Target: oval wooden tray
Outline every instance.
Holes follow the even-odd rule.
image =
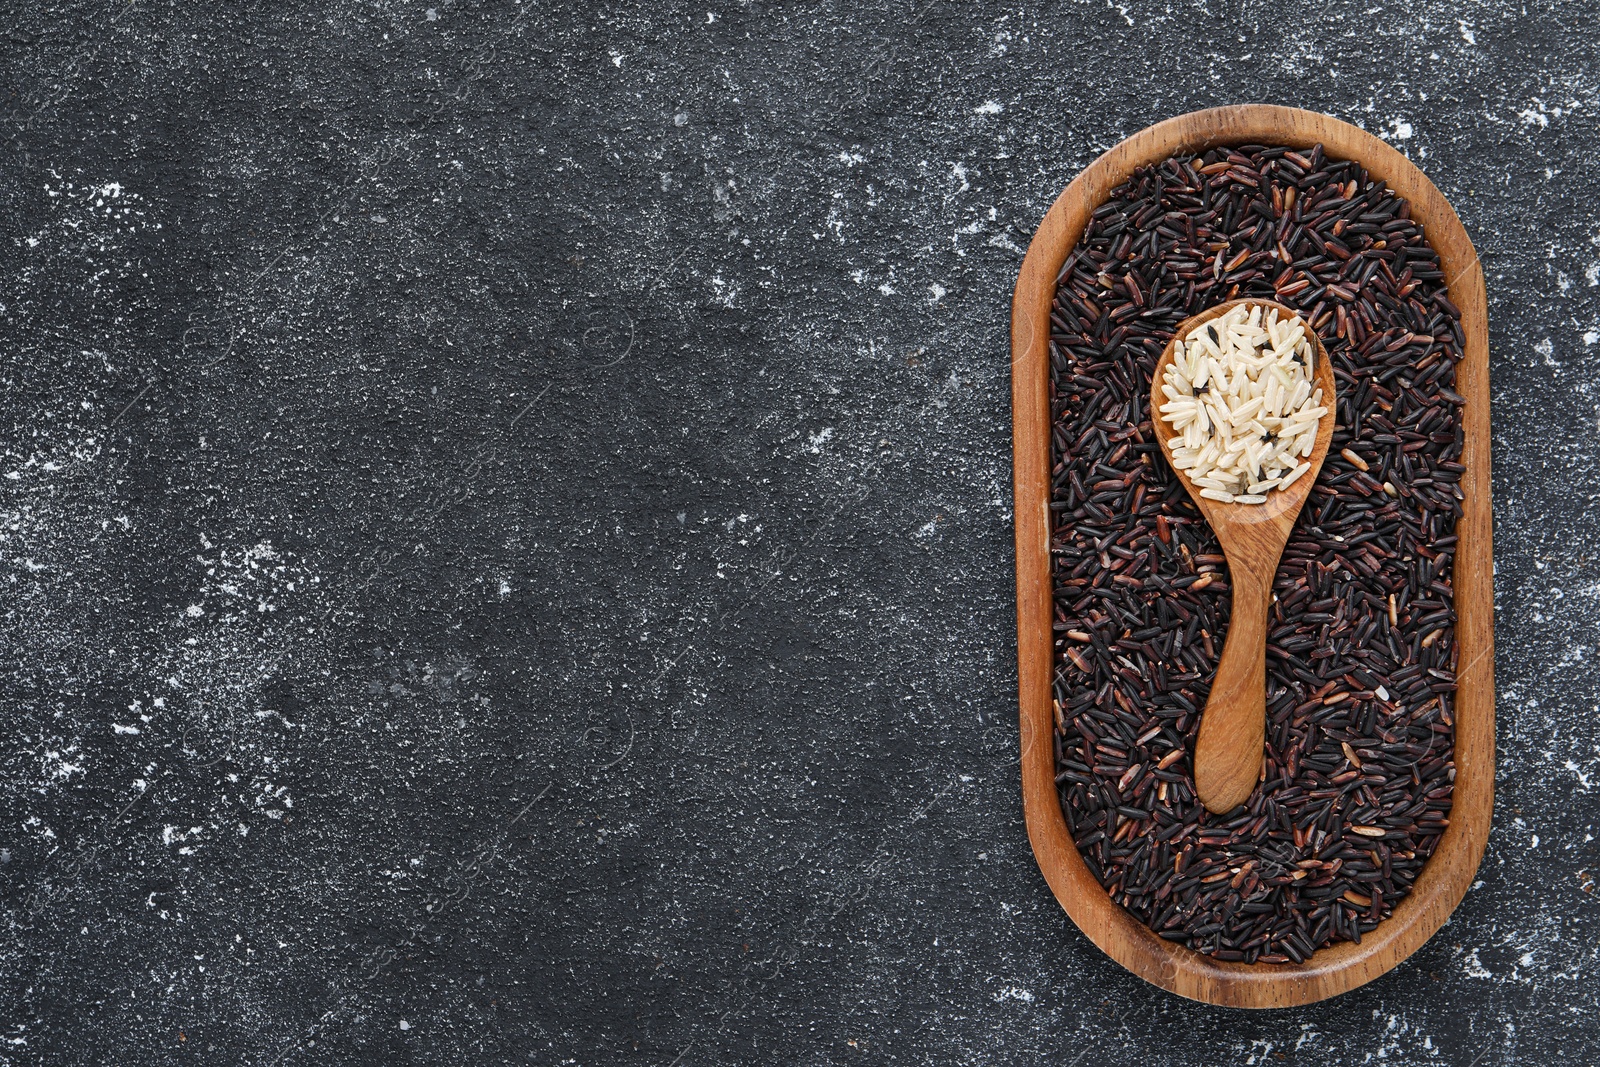
[[[1487,311],[1483,274],[1472,245],[1452,207],[1421,171],[1385,142],[1335,118],[1286,107],[1245,104],[1194,112],[1149,127],[1110,149],[1073,180],[1048,211],[1031,242],[1015,289],[1012,324],[1015,518],[1016,528],[1021,759],[1025,816],[1031,843],[1044,877],[1076,925],[1111,957],[1141,978],[1182,996],[1214,1004],[1251,1008],[1290,1007],[1337,995],[1374,979],[1405,959],[1444,923],[1472,881],[1487,840],[1493,804],[1494,744],[1492,552]],[[1067,828],[1054,783],[1052,731],[1052,593],[1049,566],[1050,509],[1049,312],[1058,273],[1096,207],[1137,168],[1182,152],[1199,152],[1215,146],[1256,143],[1308,148],[1320,142],[1329,156],[1357,161],[1406,199],[1443,263],[1450,299],[1460,308],[1466,347],[1455,387],[1464,397],[1463,507],[1454,572],[1459,671],[1455,726],[1456,778],[1451,823],[1410,894],[1361,944],[1343,942],[1317,952],[1303,964],[1247,964],[1218,961],[1162,939],[1111,900],[1081,859]]]

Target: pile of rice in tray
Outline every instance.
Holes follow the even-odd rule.
[[[1323,946],[1368,934],[1405,898],[1449,824],[1452,799],[1456,661],[1453,568],[1462,495],[1463,398],[1453,389],[1465,338],[1439,259],[1403,200],[1353,162],[1284,147],[1246,146],[1177,157],[1138,170],[1097,209],[1061,270],[1051,312],[1052,556],[1056,783],[1064,817],[1086,866],[1114,901],[1165,939],[1223,960],[1269,963],[1301,961]],[[1231,617],[1227,566],[1215,536],[1162,453],[1150,404],[1156,364],[1185,318],[1237,299],[1283,304],[1308,323],[1339,386],[1331,444],[1274,575],[1266,648],[1267,718],[1262,783],[1239,810],[1215,816],[1198,801],[1189,758]]]

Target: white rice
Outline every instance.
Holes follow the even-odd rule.
[[[1157,410],[1176,432],[1171,442],[1172,466],[1185,472],[1202,497],[1223,502],[1255,504],[1265,503],[1271,493],[1288,487],[1307,471],[1320,421],[1327,412],[1314,376],[1315,350],[1303,320],[1295,315],[1280,321],[1278,309],[1244,303],[1194,329],[1178,341],[1160,389],[1168,401]]]

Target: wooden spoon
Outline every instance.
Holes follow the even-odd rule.
[[[1331,365],[1322,344],[1307,325],[1307,332],[1315,351],[1314,379],[1322,390],[1322,403],[1328,409],[1320,421],[1308,471],[1286,489],[1270,491],[1264,504],[1225,503],[1204,498],[1183,471],[1173,470],[1217,536],[1227,560],[1232,596],[1232,610],[1224,648],[1200,725],[1194,757],[1195,782],[1200,801],[1213,813],[1225,813],[1247,800],[1261,776],[1265,723],[1265,647],[1266,625],[1274,575],[1295,519],[1306,500],[1328,452],[1336,416],[1335,385]],[[1160,390],[1176,344],[1196,327],[1242,304],[1278,309],[1280,321],[1298,313],[1280,303],[1252,298],[1219,304],[1182,322],[1157,363],[1152,383],[1150,422],[1169,464],[1172,459],[1171,442],[1177,431],[1158,414],[1167,397]]]

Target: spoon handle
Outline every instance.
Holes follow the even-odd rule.
[[[1195,785],[1200,799],[1208,810],[1221,815],[1246,801],[1258,783],[1262,765],[1265,722],[1265,641],[1272,572],[1263,575],[1247,567],[1234,567],[1230,559],[1232,609],[1224,648],[1199,728],[1194,758]]]

